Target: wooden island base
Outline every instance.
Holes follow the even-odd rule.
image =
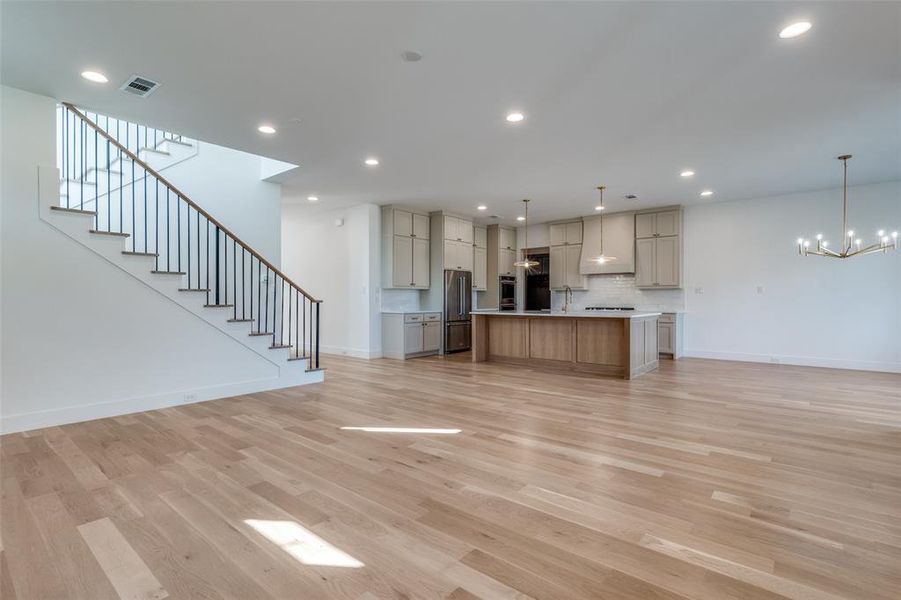
[[[631,379],[658,368],[657,313],[619,316],[574,316],[542,313],[496,312],[472,312],[472,362],[493,361],[547,368],[589,372]]]

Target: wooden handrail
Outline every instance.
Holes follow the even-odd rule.
[[[61,103],[113,145],[155,177],[200,214],[234,240],[282,279],[302,294],[313,303],[322,303],[294,282],[262,256],[187,196],[155,170],[140,159],[127,148],[109,135],[102,129],[73,105],[67,102]]]

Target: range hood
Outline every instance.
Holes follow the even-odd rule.
[[[612,214],[583,217],[583,231],[582,250],[580,260],[580,275],[615,274],[635,274],[635,243],[634,212],[622,212]],[[601,264],[596,260],[601,254],[616,258]]]

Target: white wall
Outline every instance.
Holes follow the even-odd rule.
[[[769,362],[771,358],[786,363],[901,372],[901,251],[841,260],[798,256],[795,239],[822,232],[835,246],[841,229],[841,189],[741,201],[712,203],[685,208],[686,355]],[[869,241],[875,241],[876,229],[901,230],[901,182],[850,187],[850,226]]]
[[[285,202],[282,207],[282,270],[323,303],[321,309],[321,349],[323,353],[342,354],[367,358],[381,356],[380,300],[378,295],[380,272],[380,208],[370,203],[326,212],[312,212],[303,205]],[[341,226],[336,225],[336,220],[344,220]]]
[[[0,283],[0,327],[2,331],[2,361],[0,365],[0,425],[5,430],[17,430],[153,408],[192,399],[202,399],[262,389],[279,373],[277,366],[64,235],[38,217],[37,165],[55,166],[54,100],[3,86],[0,101],[2,116],[2,203],[2,277]]]

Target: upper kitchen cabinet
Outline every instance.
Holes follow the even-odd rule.
[[[588,217],[583,217],[583,238],[580,271],[581,275],[604,274],[630,274],[635,272],[635,212],[622,212]],[[602,263],[597,260],[602,254],[610,259]]]
[[[489,225],[487,229],[486,270],[485,301],[480,301],[480,307],[497,307],[499,302],[499,276],[516,276],[516,269],[514,265],[516,258],[516,229],[495,225]]]
[[[682,246],[682,213],[681,208],[643,212],[635,215],[635,223],[636,241],[635,245],[636,267],[636,286],[640,288],[657,289],[669,289],[682,287]]]
[[[485,291],[487,288],[487,227],[483,226],[475,226],[473,229],[473,268],[472,289],[476,291]]]
[[[444,239],[452,241],[464,242],[471,245],[473,241],[474,234],[472,221],[449,215],[443,215],[444,222]]]
[[[430,255],[429,240],[430,234],[429,217],[427,213],[404,207],[387,206],[382,208],[382,288],[429,289],[429,273]]]
[[[574,222],[554,224],[549,226],[549,234],[550,246],[554,246],[575,245],[582,244],[583,238],[583,225],[581,221],[574,221]]]
[[[579,220],[565,223],[556,223],[549,226],[550,255],[549,276],[549,282],[551,289],[562,289],[566,287],[573,289],[587,289],[587,278],[581,274],[580,265],[581,261],[583,236],[583,222]]]

